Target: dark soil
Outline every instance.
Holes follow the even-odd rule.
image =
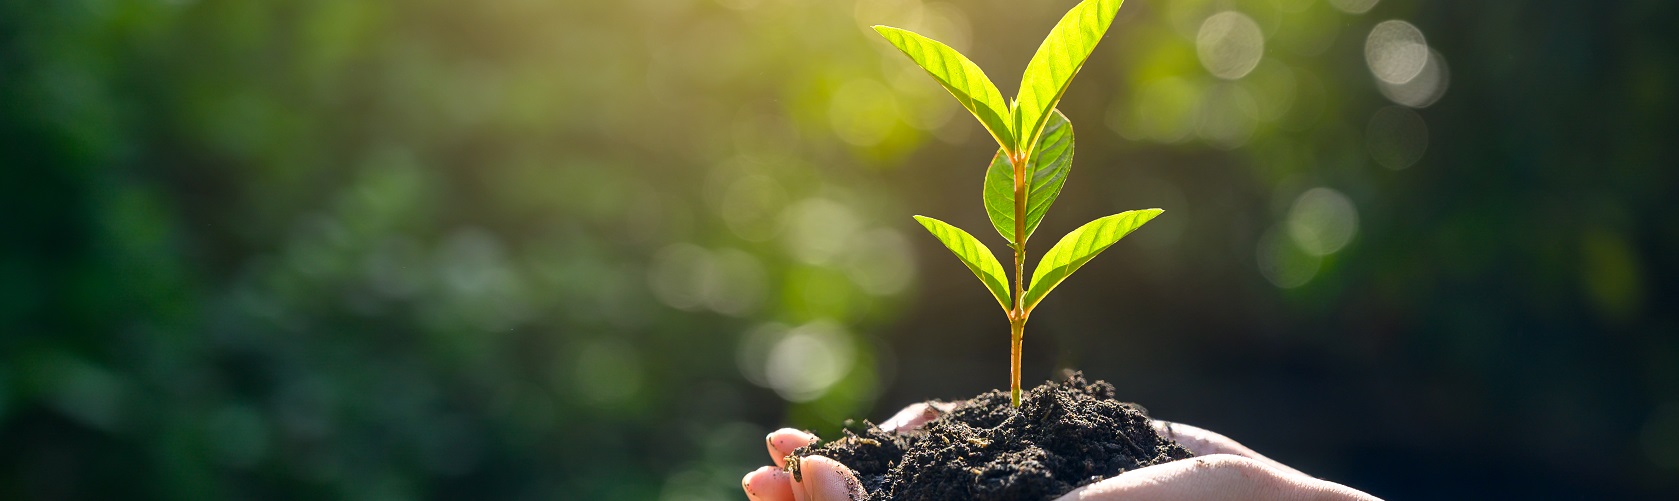
[[[1154,432],[1142,407],[1114,400],[1114,386],[1102,381],[1088,382],[1076,371],[1064,382],[1048,382],[1024,394],[1020,409],[1011,408],[1008,392],[995,390],[955,404],[953,409],[918,429],[905,433],[887,432],[866,421],[860,429],[847,429],[843,438],[798,449],[794,456],[824,455],[854,469],[873,501],[1009,500],[1014,501],[1051,500],[1074,489],[1129,470],[1193,456],[1188,450]]]

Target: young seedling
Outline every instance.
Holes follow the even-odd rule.
[[[1026,243],[1061,190],[1073,165],[1074,135],[1069,121],[1056,107],[1070,83],[1113,20],[1123,0],[1083,0],[1057,23],[1026,67],[1018,97],[1006,105],[998,89],[972,61],[950,47],[910,31],[877,25],[875,30],[933,77],[978,119],[1000,146],[984,175],[983,201],[991,222],[1014,252],[1012,293],[1001,264],[987,247],[967,232],[937,219],[914,216],[982,281],[1004,310],[1011,325],[1011,404],[1020,407],[1020,363],[1024,327],[1032,311],[1048,293],[1089,260],[1163,211],[1159,209],[1133,210],[1097,219],[1067,234],[1040,259],[1029,282],[1024,280]]]

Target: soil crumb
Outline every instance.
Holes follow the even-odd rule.
[[[849,426],[841,439],[818,443],[796,450],[794,456],[824,455],[856,470],[872,501],[1008,500],[1013,501],[1049,501],[1081,486],[1125,471],[1193,456],[1188,450],[1156,433],[1142,407],[1115,400],[1113,386],[1103,381],[1088,382],[1081,373],[1072,372],[1064,382],[1047,382],[1024,394],[1020,409],[1011,408],[1007,391],[994,390],[955,404],[952,409],[918,429],[906,433],[886,432],[866,420],[861,427]]]

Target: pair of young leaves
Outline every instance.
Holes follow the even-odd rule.
[[[992,225],[1019,252],[1063,187],[1072,164],[1074,142],[1072,126],[1056,107],[1072,80],[1113,20],[1123,0],[1085,0],[1068,12],[1053,29],[1027,65],[1018,98],[1006,106],[1000,92],[977,65],[948,46],[912,32],[879,25],[875,30],[932,76],[978,119],[1000,146],[985,175],[984,202]],[[1092,221],[1063,237],[1039,262],[1021,300],[1022,314],[1029,313],[1051,290],[1093,257],[1160,213],[1159,208],[1120,213]],[[916,219],[953,252],[985,284],[1006,312],[1014,310],[1004,268],[989,249],[967,232],[936,219],[916,215]],[[1025,213],[1024,232],[1016,236],[1015,170],[1010,158],[1025,158],[1024,176]]]

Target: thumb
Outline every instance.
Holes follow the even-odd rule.
[[[883,431],[908,431],[913,430],[938,417],[954,408],[954,403],[929,401],[909,405],[879,425]]]
[[[793,483],[793,492],[795,501],[863,501],[869,498],[861,483],[850,469],[836,461],[822,456],[808,456],[799,460],[799,472]]]

